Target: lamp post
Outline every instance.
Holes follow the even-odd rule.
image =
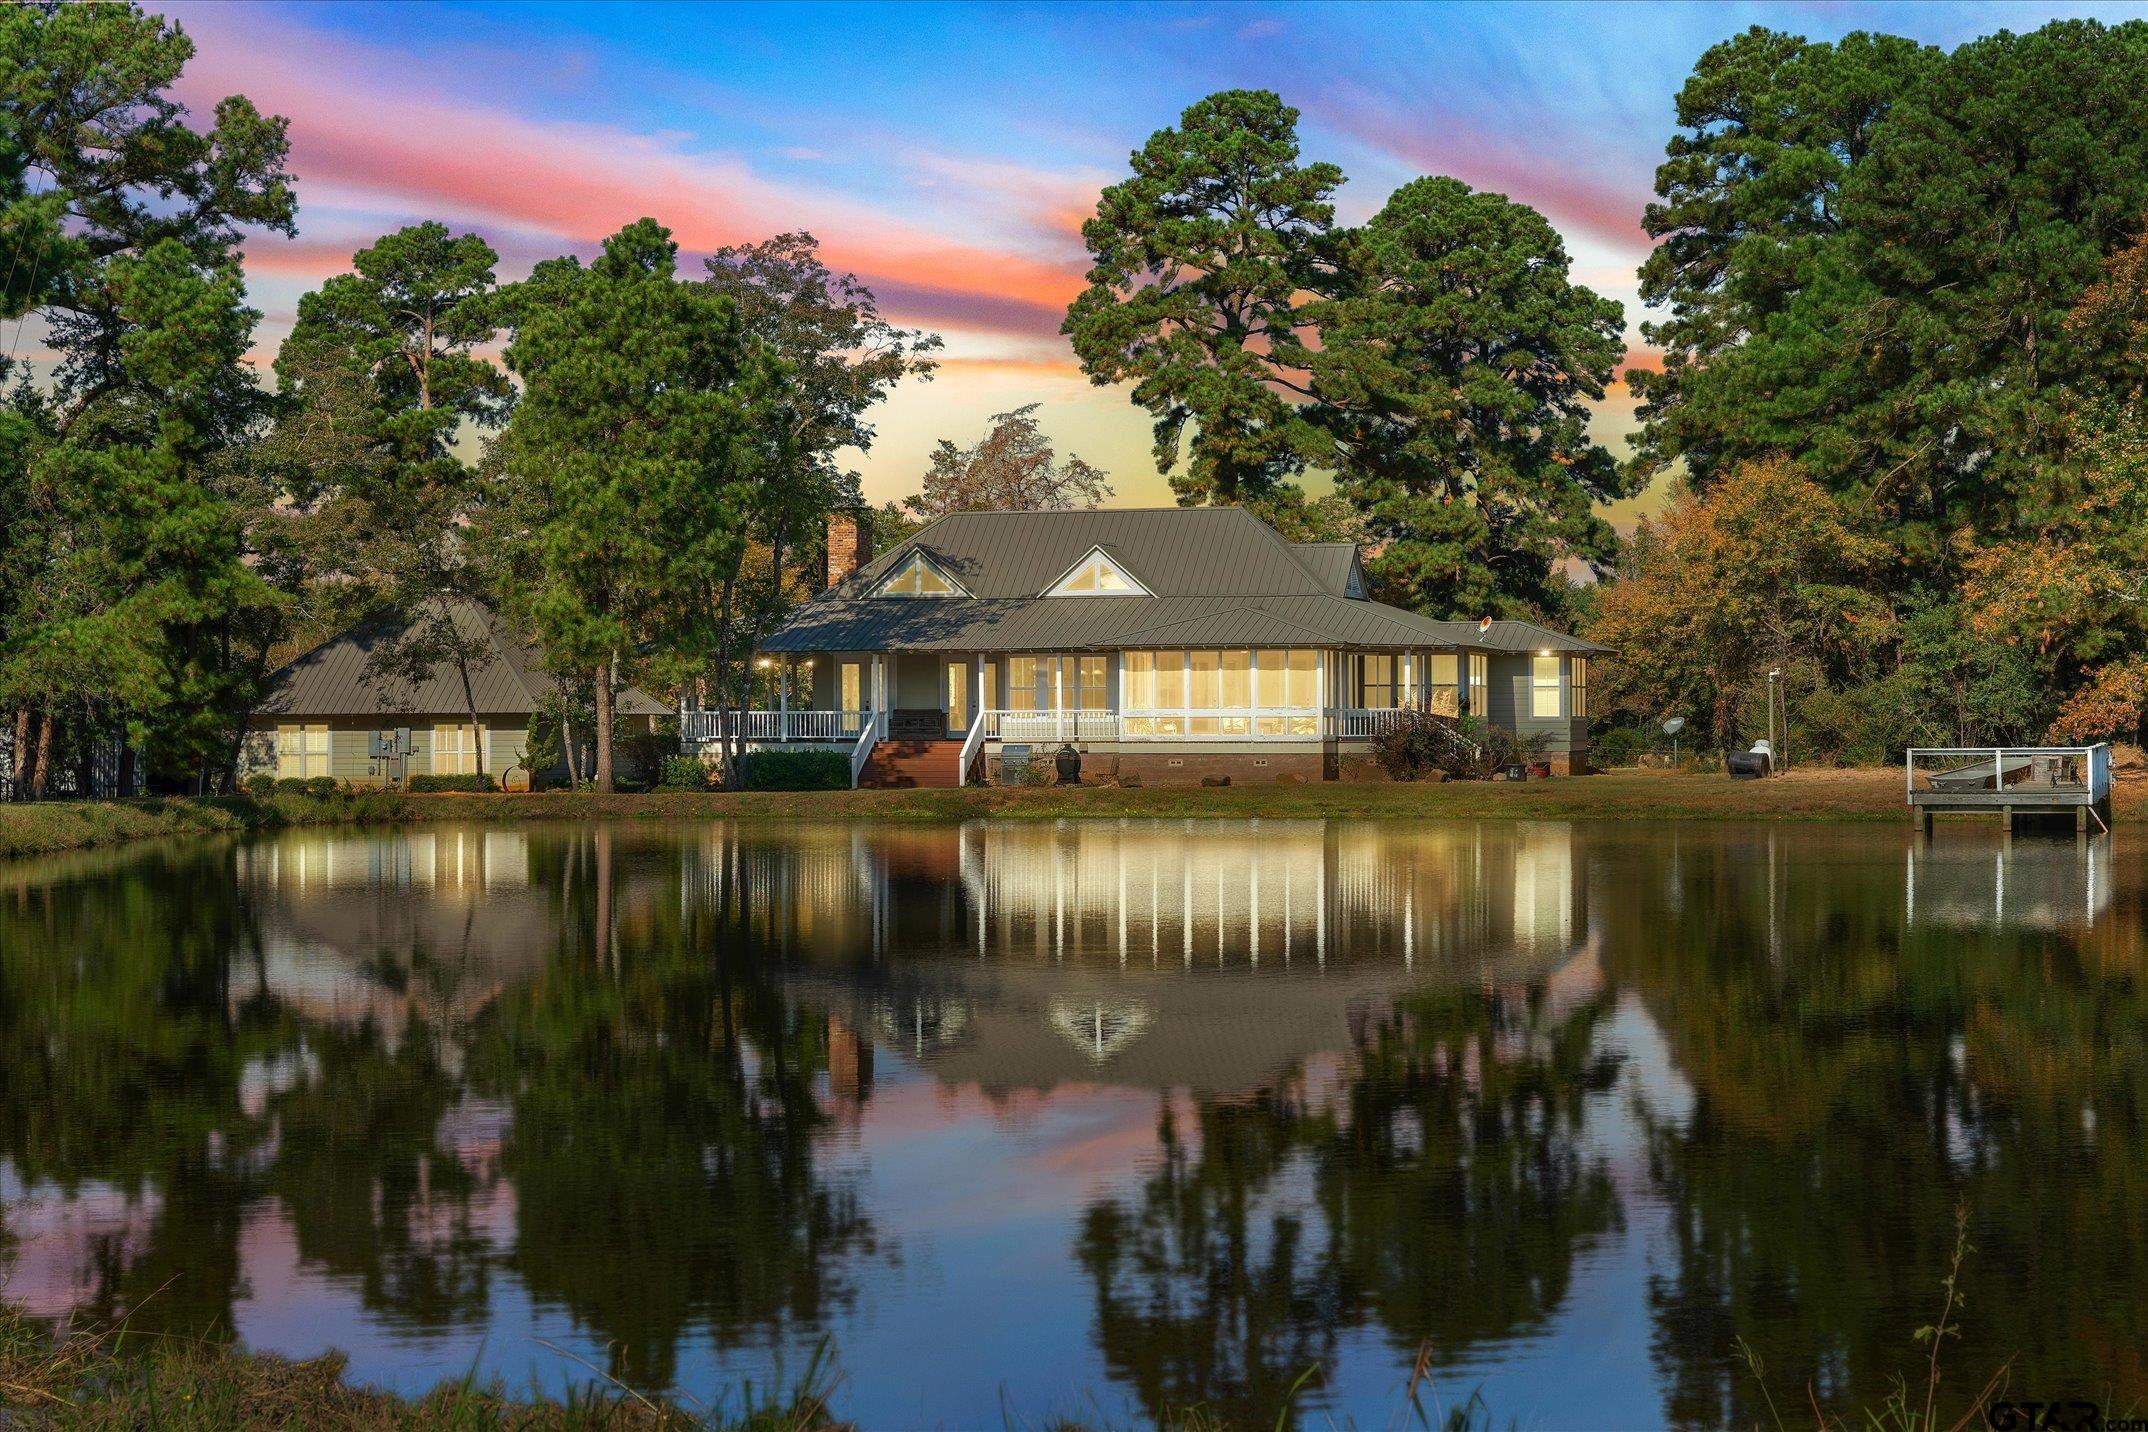
[[[1776,705],[1782,672],[1780,667],[1774,667],[1768,672],[1768,718],[1770,763],[1772,768],[1779,770],[1786,766],[1776,737]],[[1784,727],[1788,726],[1786,705],[1784,711]]]
[[[1663,721],[1661,729],[1673,740],[1673,772],[1679,768],[1678,751],[1678,738],[1686,720],[1681,716],[1673,716]]]

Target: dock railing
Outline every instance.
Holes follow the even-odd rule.
[[[2102,804],[2109,799],[2112,760],[2108,743],[2082,746],[2013,746],[1909,748],[1905,763],[1905,795],[1910,805],[1939,802],[1957,796],[1979,804],[1992,804],[1995,797],[2019,796],[2024,804],[2035,804],[2039,799]]]

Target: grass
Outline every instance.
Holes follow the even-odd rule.
[[[1921,1390],[1899,1376],[1893,1391],[1878,1408],[1867,1408],[1860,1420],[1872,1432],[1963,1432],[1983,1420],[1979,1415],[2005,1385],[2009,1368],[2003,1362],[1955,1418],[1947,1418],[1939,1409],[1942,1352],[1947,1339],[1959,1337],[1959,1325],[1952,1320],[1961,1309],[1960,1279],[1963,1262],[1974,1249],[1968,1242],[1969,1211],[1965,1202],[1956,1207],[1954,1244],[1948,1270],[1942,1281],[1944,1296],[1938,1322],[1915,1329],[1914,1338],[1927,1346],[1925,1376]],[[1765,1367],[1757,1350],[1740,1336],[1734,1343],[1758,1385],[1776,1432],[1787,1432],[1767,1379]],[[1819,1432],[1849,1432],[1853,1424],[1839,1416],[1831,1417],[1821,1409],[1815,1388],[1806,1388],[1807,1398]]]
[[[803,1432],[840,1426],[827,1411],[837,1380],[827,1357],[820,1355],[792,1391],[756,1399],[748,1387],[736,1411],[693,1409],[667,1399],[649,1397],[605,1378],[555,1399],[519,1396],[467,1376],[414,1399],[351,1385],[341,1353],[298,1362],[199,1339],[146,1338],[123,1327],[51,1331],[0,1305],[0,1425],[10,1428],[219,1429],[239,1426],[385,1432],[389,1429],[630,1429],[634,1432]]]
[[[48,853],[153,837],[319,824],[618,819],[677,821],[708,819],[859,819],[896,820],[1113,818],[1604,819],[1906,821],[1900,771],[1799,770],[1756,783],[1715,775],[1629,771],[1522,783],[1362,784],[1337,782],[1223,787],[1072,788],[1033,787],[795,792],[666,792],[604,796],[573,792],[526,794],[411,794],[367,792],[330,797],[291,795],[0,805],[0,857]],[[2115,790],[2115,819],[2122,823],[2148,821],[2148,781],[2126,779]]]

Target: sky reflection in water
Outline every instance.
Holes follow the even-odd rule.
[[[1928,848],[1897,828],[1103,821],[1049,825],[448,828],[372,834],[313,832],[0,867],[0,1256],[6,1297],[42,1316],[131,1314],[136,1328],[225,1334],[297,1356],[343,1347],[358,1378],[414,1391],[472,1369],[551,1386],[608,1374],[703,1399],[802,1365],[825,1337],[846,1375],[837,1408],[867,1425],[999,1425],[1004,1409],[1136,1421],[1197,1402],[1263,1424],[1309,1363],[1326,1369],[1299,1406],[1388,1423],[1421,1345],[1445,1400],[1480,1391],[1503,1425],[1717,1425],[1767,1416],[1733,1340],[1760,1350],[1777,1394],[1854,1413],[1922,1363],[1911,1331],[1934,1318],[1957,1199],[1969,1203],[1975,1247],[1950,1385],[1978,1383],[2007,1356],[2024,1395],[2093,1397],[2120,1408],[2146,1389],[2137,1310],[2148,1305],[2140,859],[2129,848],[1946,831]]]

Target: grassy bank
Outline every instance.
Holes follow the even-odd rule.
[[[330,1428],[361,1432],[391,1429],[612,1429],[747,1432],[798,1432],[835,1426],[825,1411],[831,1380],[816,1370],[797,1391],[761,1404],[702,1412],[605,1383],[555,1400],[518,1397],[497,1386],[463,1380],[445,1384],[422,1398],[408,1399],[350,1384],[338,1353],[298,1362],[203,1340],[131,1337],[124,1331],[76,1334],[61,1340],[13,1310],[0,1306],[0,1427],[119,1429]]]
[[[971,818],[1050,819],[1075,817],[1445,819],[1464,818],[1786,820],[1906,820],[1900,771],[1795,771],[1766,781],[1735,781],[1720,775],[1626,772],[1513,784],[1502,782],[1397,785],[1333,783],[1215,788],[1036,788],[738,793],[405,795],[380,791],[324,798],[296,795],[0,806],[0,857],[47,853],[154,837],[320,824],[452,821],[799,819],[937,820]],[[2121,823],[2148,820],[2148,781],[2122,779],[2115,789],[2115,815]]]

